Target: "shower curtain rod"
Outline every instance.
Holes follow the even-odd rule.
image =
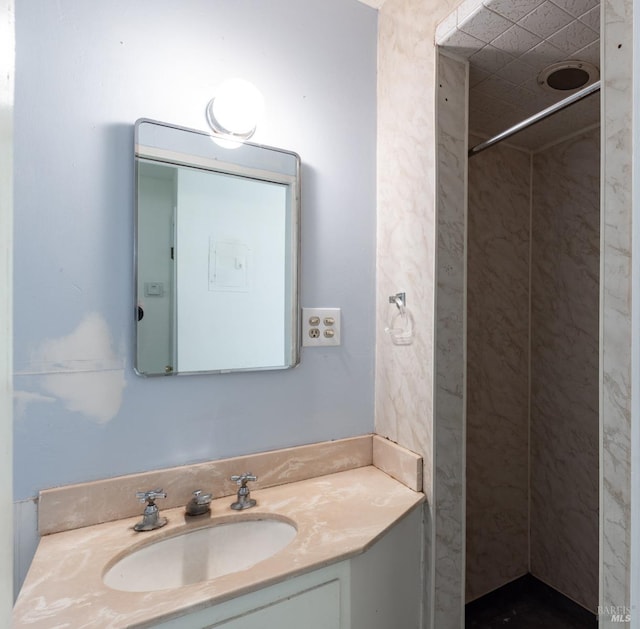
[[[597,81],[592,84],[526,119],[493,137],[469,149],[468,156],[472,157],[498,143],[508,138],[522,130],[552,115],[571,105],[600,90],[600,81]]]

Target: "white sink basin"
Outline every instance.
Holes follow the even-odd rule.
[[[274,555],[293,540],[297,532],[293,525],[279,520],[265,519],[219,524],[187,532],[152,543],[124,557],[107,570],[103,578],[106,585],[112,589],[134,592],[145,592],[177,588],[194,583],[210,580],[228,574],[246,569]]]

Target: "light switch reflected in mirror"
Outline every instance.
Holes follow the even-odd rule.
[[[135,131],[136,191],[136,291],[137,315],[136,372],[141,375],[192,374],[291,368],[299,362],[298,301],[300,165],[298,156],[288,151],[246,143],[232,149],[218,145],[205,133],[150,120],[138,120]]]

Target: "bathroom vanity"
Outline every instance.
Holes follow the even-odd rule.
[[[137,625],[157,627],[163,629],[188,629],[204,627],[217,627],[231,629],[297,628],[303,626],[307,629],[387,629],[393,626],[418,627],[420,613],[421,509],[415,509],[393,527],[364,553],[347,560],[288,579],[283,582],[189,614],[166,622]]]
[[[419,491],[421,458],[376,436],[367,436],[112,479],[41,492],[40,527],[44,535],[14,610],[14,627],[50,628],[54,626],[116,628],[131,627],[256,629],[268,627],[318,629],[386,629],[390,626],[418,627],[421,610],[422,510],[423,494]],[[295,536],[281,549],[250,567],[227,571],[212,579],[179,581],[177,586],[141,587],[105,583],[105,574],[121,559],[144,547],[151,548],[167,539],[230,523],[278,520],[296,528]],[[109,497],[129,495],[131,486],[158,486],[164,480],[174,484],[166,493],[182,506],[169,503],[161,514],[169,520],[165,527],[146,532],[133,531],[140,514],[116,519]],[[228,478],[228,469],[252,466],[258,480],[252,494],[258,505],[243,512],[230,509],[234,484],[219,482],[209,513],[191,518],[184,515],[184,499],[203,479]],[[170,554],[149,552],[149,572],[177,569]],[[200,553],[185,545],[186,551],[197,559]],[[126,509],[139,509],[134,500]]]

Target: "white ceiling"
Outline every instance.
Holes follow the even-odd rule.
[[[540,71],[552,63],[569,60],[581,60],[599,66],[600,0],[483,0],[464,0],[454,12],[439,25],[436,36],[440,45],[470,61],[469,125],[471,131],[482,136],[492,136],[563,98],[571,92],[551,93],[539,86],[536,79]],[[534,150],[599,121],[599,98],[598,93],[511,138],[510,143]]]

